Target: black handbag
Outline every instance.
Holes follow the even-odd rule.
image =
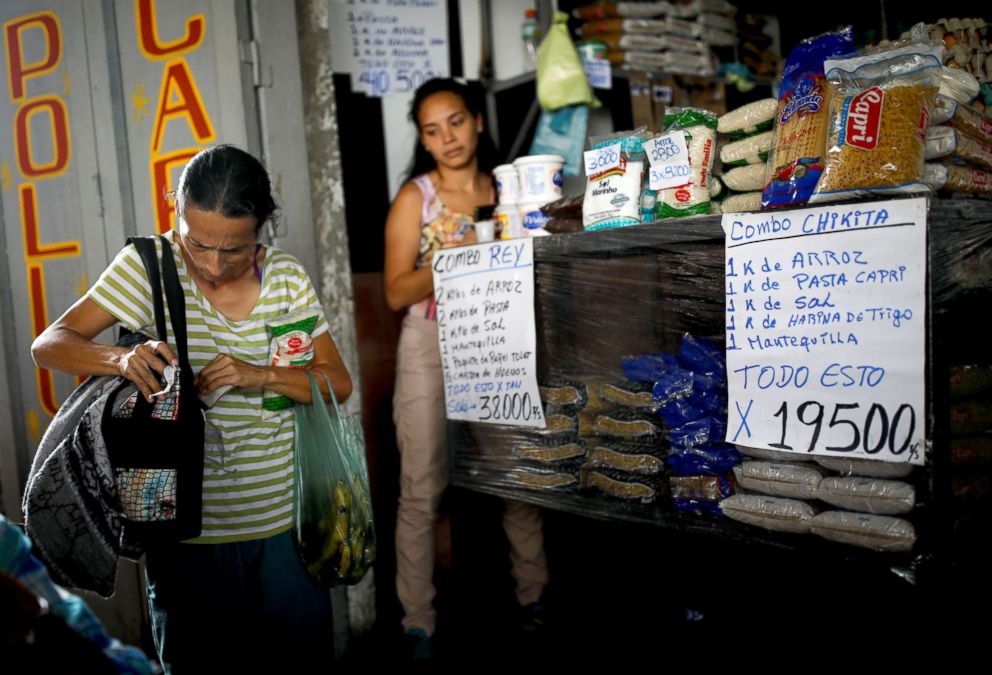
[[[103,412],[101,428],[117,490],[122,524],[122,547],[140,549],[195,538],[201,531],[205,409],[198,395],[188,357],[184,297],[170,243],[162,236],[161,277],[153,237],[132,237],[127,241],[135,246],[145,265],[151,286],[158,340],[167,341],[166,316],[162,301],[162,282],[174,333],[178,368],[168,369],[173,379],[163,381],[163,392],[149,403],[132,382],[124,381],[112,394]]]

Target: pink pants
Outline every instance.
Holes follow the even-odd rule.
[[[400,489],[396,530],[397,570],[397,593],[404,610],[403,626],[405,630],[418,628],[433,635],[436,618],[433,602],[436,592],[433,584],[435,528],[438,506],[447,482],[446,426],[441,362],[438,346],[436,321],[408,314],[404,319],[397,355],[397,372],[393,404],[398,446],[401,454]],[[521,606],[537,601],[549,579],[543,545],[542,517],[538,508],[528,504],[506,501],[503,524],[510,546],[511,568],[516,584],[516,597]]]

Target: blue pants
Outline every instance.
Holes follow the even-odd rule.
[[[278,666],[281,672],[292,672],[293,665],[320,664],[306,672],[329,672],[334,657],[330,594],[307,575],[294,545],[290,531],[266,539],[225,544],[177,544],[146,552],[146,583],[156,649],[168,675],[207,672],[258,672],[261,666]]]

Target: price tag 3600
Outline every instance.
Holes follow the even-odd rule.
[[[650,165],[650,189],[659,190],[681,186],[688,184],[691,180],[690,164],[686,141],[686,132],[682,130],[674,130],[643,143]]]
[[[594,176],[621,166],[621,143],[618,142],[608,146],[584,152],[585,172],[587,176]]]

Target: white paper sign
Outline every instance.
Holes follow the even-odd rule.
[[[546,427],[536,377],[536,333],[534,312],[533,239],[515,239],[435,251],[432,262],[440,350],[442,359],[447,417],[451,419],[517,426]]]
[[[589,85],[593,88],[607,90],[612,89],[612,67],[609,61],[599,58],[595,59],[583,59],[583,64]]]
[[[585,171],[587,176],[593,176],[621,166],[621,143],[617,142],[608,146],[584,152]]]
[[[337,72],[349,72],[352,76],[352,86],[374,97],[410,92],[432,77],[448,76],[449,58],[446,3],[442,0],[331,0],[328,4],[333,68]]]
[[[727,441],[747,446],[799,453],[923,464],[924,458],[926,412],[924,394],[926,258],[926,199],[836,205],[812,209],[723,215],[726,238],[726,322],[729,405]]]
[[[650,189],[657,190],[677,187],[688,184],[691,180],[691,172],[686,140],[686,132],[682,130],[675,130],[647,141],[643,144],[650,164],[649,185]]]

